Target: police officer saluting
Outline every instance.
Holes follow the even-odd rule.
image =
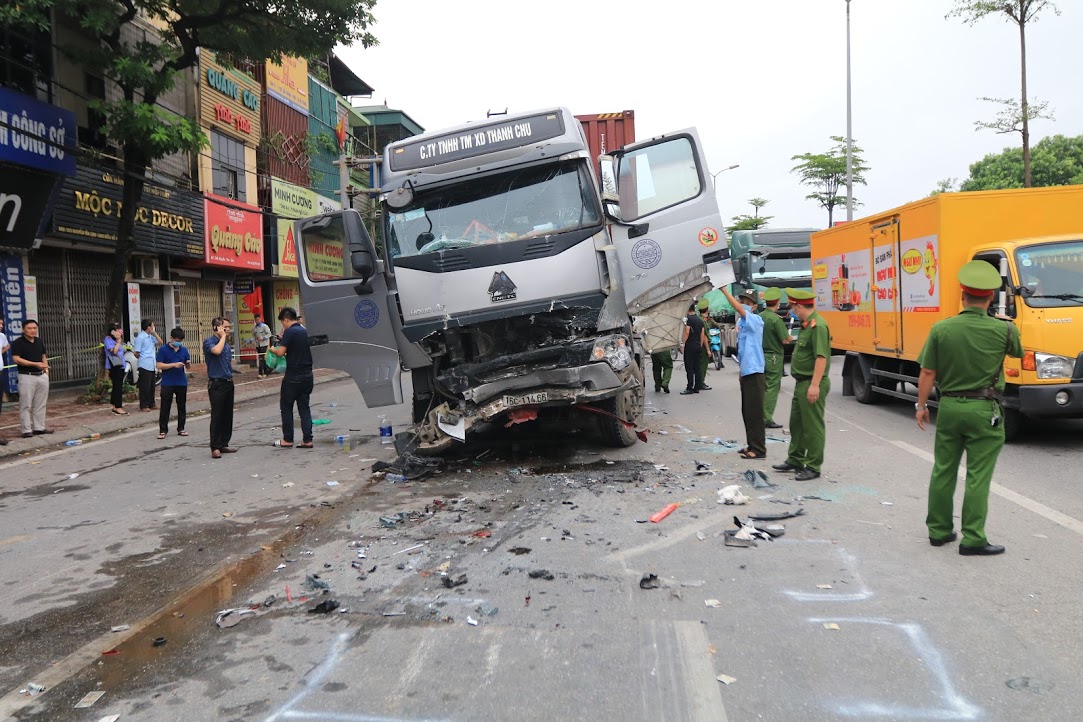
[[[921,366],[916,417],[918,428],[925,429],[929,421],[927,402],[934,385],[939,387],[939,408],[934,447],[934,461],[929,490],[927,523],[930,545],[941,546],[956,540],[958,536],[953,527],[953,500],[961,457],[965,450],[967,457],[967,474],[961,526],[963,538],[958,550],[961,555],[993,555],[1005,552],[1004,546],[989,544],[984,531],[991,480],[999,453],[1005,441],[1001,402],[1004,385],[1002,371],[1005,356],[1022,357],[1023,352],[1017,328],[1013,324],[988,316],[988,309],[995,293],[1003,284],[997,269],[985,261],[971,261],[963,266],[958,275],[962,290],[962,312],[933,326],[918,360]]]
[[[786,461],[771,468],[782,472],[797,471],[795,479],[801,481],[816,479],[821,475],[826,439],[825,418],[825,403],[830,387],[828,375],[831,355],[830,333],[827,325],[815,310],[815,297],[813,292],[795,289],[785,289],[792,307],[802,325],[791,359],[791,374],[796,381],[790,413],[790,428],[791,440]]]

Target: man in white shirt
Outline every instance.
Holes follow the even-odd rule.
[[[260,314],[254,314],[253,338],[257,351],[259,372],[257,377],[264,378],[271,374],[270,369],[266,366],[265,359],[265,355],[269,345],[270,338],[272,332],[269,326],[263,322]]]

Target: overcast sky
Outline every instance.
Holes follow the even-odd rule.
[[[635,110],[637,139],[690,126],[698,127],[712,172],[736,163],[741,167],[718,175],[718,197],[723,218],[750,211],[747,198],[766,197],[773,227],[826,226],[826,211],[804,197],[808,192],[791,172],[793,154],[827,151],[831,135],[845,136],[845,0],[668,0],[664,2],[563,0],[522,3],[505,0],[380,0],[376,7],[378,48],[340,50],[341,57],[376,90],[373,99],[406,112],[429,131],[483,117],[488,109],[517,111],[562,105],[579,114]],[[858,187],[856,217],[877,213],[927,195],[943,177],[966,178],[970,162],[1019,142],[1019,136],[974,130],[974,120],[991,118],[996,107],[978,100],[979,96],[1019,97],[1019,50],[1017,26],[993,16],[973,26],[944,18],[952,0],[852,0],[853,132],[870,168],[867,188]],[[1083,134],[1083,95],[1080,91],[1079,45],[1083,40],[1083,0],[1057,0],[1063,15],[1047,14],[1027,30],[1030,97],[1050,101],[1057,120],[1032,124],[1032,143],[1049,134]]]

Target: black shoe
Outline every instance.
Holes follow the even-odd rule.
[[[5,446],[9,444],[8,440],[4,439],[0,439],[0,446]]]
[[[783,463],[771,465],[773,470],[781,472],[802,471],[802,467],[798,467],[791,464],[787,461],[784,461]]]
[[[30,438],[34,435],[30,432],[25,432],[27,433],[22,433],[22,438]]]
[[[820,472],[817,472],[809,468],[805,468],[794,476],[796,481],[805,481],[817,479],[821,476]]]
[[[36,430],[32,431],[33,435],[42,435],[53,434],[55,430],[46,428],[47,429]]]
[[[655,393],[660,393],[662,388],[661,386],[656,385],[655,389]]]
[[[1005,552],[1005,547],[1001,545],[986,544],[984,547],[973,547],[960,544],[959,549],[959,554],[968,556],[973,555],[977,555],[988,556],[1001,554]]]
[[[953,531],[950,536],[945,538],[939,539],[929,538],[929,543],[935,547],[939,547],[944,545],[955,541],[958,537],[958,533]]]
[[[765,424],[765,428],[770,429],[779,429],[784,427],[780,424],[776,423],[768,423],[770,424]]]
[[[683,395],[688,395],[695,394],[699,393],[698,390],[693,389],[689,389],[685,388],[687,389],[681,391],[680,394]]]
[[[696,387],[696,391],[701,391],[712,390],[712,387],[705,384],[703,384]]]
[[[670,390],[668,386],[663,386],[662,389],[665,394],[669,394],[670,392]]]

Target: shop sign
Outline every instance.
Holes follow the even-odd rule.
[[[264,269],[262,223],[262,214],[259,208],[208,193],[205,199],[205,262],[209,265],[252,271],[260,271]]]
[[[10,338],[14,338],[22,334],[22,323],[28,318],[27,311],[25,279],[23,272],[23,256],[3,253],[0,257],[0,292],[2,292],[2,311],[5,324],[5,333]],[[17,368],[6,368],[4,375],[8,391],[14,393],[18,386]]]
[[[74,112],[53,106],[9,89],[0,87],[0,161],[11,163],[59,175],[70,175],[76,172],[77,122]]]
[[[136,336],[141,330],[141,306],[140,285],[137,283],[130,282],[126,284],[127,290],[127,302],[129,326],[128,333],[128,337],[129,341],[134,340]]]
[[[118,173],[82,166],[74,176],[65,180],[53,213],[54,235],[64,239],[104,246],[113,246],[116,242],[123,202],[123,177]],[[180,257],[203,258],[203,196],[190,192],[170,188],[147,182],[136,215],[134,233],[135,249],[142,252]]]
[[[237,277],[234,281],[234,293],[238,295],[247,295],[253,292],[255,287],[254,280],[252,277]]]
[[[234,69],[228,69],[215,62],[213,53],[201,50],[200,61],[200,114],[202,122],[207,126],[224,131],[252,145],[258,142],[260,135],[260,85],[251,77]]]
[[[32,248],[47,215],[61,176],[34,171],[23,167],[0,163],[0,247],[24,249]]]
[[[273,304],[273,314],[269,318],[277,319],[284,307],[291,307],[298,311],[299,315],[303,315],[300,303],[299,284],[295,281],[274,281],[273,286],[274,295]]]
[[[265,64],[265,72],[266,88],[268,95],[275,98],[307,116],[309,112],[308,101],[308,82],[307,59],[282,55],[277,64],[271,60],[267,60]]]

